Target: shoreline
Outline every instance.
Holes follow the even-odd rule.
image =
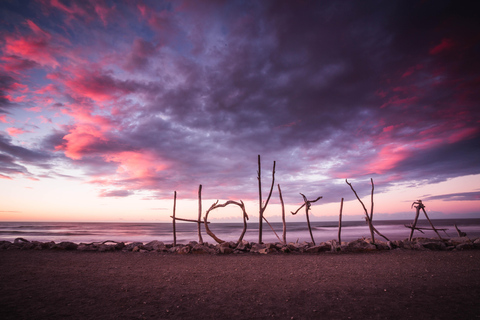
[[[364,253],[317,254],[223,255],[136,254],[120,251],[102,253],[61,250],[0,250],[0,307],[3,319],[183,319],[264,319],[268,318],[281,319],[452,319],[457,318],[472,319],[480,317],[480,250],[448,251],[387,250]]]
[[[403,250],[419,250],[456,251],[480,249],[480,238],[470,238],[466,236],[445,239],[420,237],[402,240],[384,241],[377,240],[373,243],[370,238],[362,238],[348,242],[340,242],[333,240],[322,242],[317,244],[312,242],[294,242],[284,243],[280,242],[260,244],[244,240],[235,242],[231,241],[214,244],[191,241],[187,244],[170,244],[155,240],[146,243],[142,242],[135,242],[127,243],[108,240],[103,242],[77,243],[67,241],[56,243],[52,241],[46,242],[32,241],[22,238],[16,238],[13,242],[7,241],[0,241],[0,250],[34,250],[38,251],[45,250],[92,251],[107,252],[117,251],[148,252],[156,252],[172,254],[243,254],[247,253],[256,254],[283,254],[306,253],[313,254],[327,252],[357,252]]]

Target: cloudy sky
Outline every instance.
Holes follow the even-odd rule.
[[[344,214],[361,217],[362,209],[344,179],[348,178],[369,207],[370,177],[375,181],[375,211],[382,217],[408,212],[413,201],[421,198],[433,215],[468,216],[480,212],[480,20],[478,3],[455,1],[84,1],[45,0],[29,1],[3,0],[0,9],[0,220],[168,220],[172,206],[173,191],[178,191],[178,208],[183,216],[196,216],[196,200],[199,184],[203,185],[204,208],[216,200],[245,200],[250,216],[258,215],[257,155],[261,155],[264,200],[270,187],[273,161],[276,161],[275,187],[268,213],[272,217],[280,215],[277,183],[281,186],[288,211],[302,204],[301,192],[311,199],[324,196],[313,209],[314,216],[338,215],[340,198],[347,200]],[[216,214],[225,218],[239,213],[223,211]]]

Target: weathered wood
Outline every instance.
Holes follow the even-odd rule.
[[[283,243],[287,244],[286,239],[286,225],[285,214],[285,210],[284,203],[280,186],[280,184],[276,185],[278,186],[279,195],[282,208],[282,213],[283,231]]]
[[[367,210],[364,204],[361,200],[356,192],[353,187],[351,183],[349,183],[347,179],[345,180],[348,185],[349,185],[351,189],[354,193],[356,197],[361,204],[364,210],[366,216],[366,220],[368,224],[373,244],[375,243],[374,232],[374,230],[373,225]],[[373,210],[373,206],[372,204],[372,208]],[[373,189],[372,190],[373,192]],[[373,202],[372,203],[373,205]]]
[[[270,190],[266,201],[264,205],[262,202],[262,198],[261,177],[261,162],[260,155],[258,155],[258,172],[257,170],[258,175],[257,180],[258,178],[259,192],[259,243],[262,243],[262,235],[263,227],[262,223],[264,218],[263,215],[265,211],[272,194],[275,180],[275,171],[276,161],[273,162],[272,178],[272,182]]]
[[[245,205],[241,199],[240,202],[232,201],[234,200],[229,200],[223,204],[218,204],[218,199],[206,212],[204,219],[204,223],[207,234],[213,238],[216,242],[220,244],[225,242],[225,241],[218,238],[208,227],[208,217],[209,213],[213,210],[221,207],[225,207],[228,205],[233,204],[238,206],[242,209],[244,226],[243,230],[236,244],[238,245],[242,241],[247,229],[247,222],[245,222],[249,219],[245,209]]]
[[[259,191],[259,238],[258,243],[261,244],[262,242],[262,228],[263,218],[262,201],[262,197],[261,178],[261,159],[259,154],[258,157],[258,168],[257,175]]]
[[[269,226],[279,241],[282,242],[282,241],[276,232],[273,227],[264,216],[263,218],[265,221]]]
[[[425,215],[433,230],[437,235],[438,236],[440,240],[444,240],[443,239],[438,232],[429,218],[425,210],[425,206],[423,205],[422,204],[422,208],[421,208]]]
[[[412,239],[415,228],[418,221],[419,216],[420,212],[420,208],[419,206],[415,206],[416,210],[416,214],[415,217],[411,230],[409,237],[409,241],[413,240]],[[420,202],[421,204],[421,200],[418,200],[418,202],[414,202],[412,205],[412,208],[416,203]],[[420,229],[419,231],[423,233]]]
[[[343,206],[344,198],[341,198],[341,203],[340,208],[339,219],[338,236],[338,241],[341,245],[341,236],[342,220],[342,216]]]
[[[174,196],[173,213],[173,217],[172,215],[173,221],[173,245],[176,246],[176,221],[175,217],[176,211],[176,198],[177,194],[175,190],[174,192]]]
[[[316,199],[312,201],[309,201],[306,197],[306,196],[301,193],[300,194],[302,195],[304,202],[295,212],[291,212],[293,216],[294,215],[297,214],[300,209],[304,207],[305,207],[306,216],[307,224],[310,234],[313,243],[315,246],[315,243],[313,235],[311,228],[308,212],[310,210],[311,204],[312,203],[317,201],[321,199],[323,197],[321,196]]]
[[[466,233],[461,231],[457,226],[455,223],[454,226],[456,230],[459,237],[464,237],[468,235]]]
[[[202,209],[202,203],[201,196],[202,186],[200,183],[198,193],[198,216],[197,227],[199,242],[201,244],[203,244],[203,239],[201,233],[201,225],[202,221],[201,217]]]

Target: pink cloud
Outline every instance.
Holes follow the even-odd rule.
[[[30,132],[22,129],[13,127],[10,127],[6,129],[9,135],[11,136],[15,136],[19,135]]]
[[[429,52],[432,55],[434,55],[444,51],[448,50],[452,48],[454,44],[452,40],[450,39],[445,38],[443,39],[442,39],[441,43],[430,49]]]
[[[26,110],[32,112],[37,112],[37,113],[42,111],[42,108],[38,106],[34,107],[32,107],[24,110]]]
[[[5,45],[4,49],[5,55],[2,59],[13,59],[13,57],[18,60],[23,59],[33,61],[44,66],[57,67],[59,64],[54,56],[57,50],[52,47],[49,41],[49,37],[36,36],[27,36],[18,38],[14,38],[10,36],[5,37]]]
[[[8,123],[8,121],[6,117],[8,117],[4,114],[3,114],[1,115],[0,116],[0,122],[7,123]]]

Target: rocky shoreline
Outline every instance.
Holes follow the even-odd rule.
[[[254,254],[292,254],[305,253],[309,254],[347,252],[362,252],[388,250],[423,250],[446,251],[480,250],[480,238],[471,239],[467,237],[459,237],[447,239],[427,238],[418,237],[409,241],[408,239],[383,242],[378,240],[373,244],[369,238],[363,238],[348,242],[339,242],[335,240],[327,241],[315,245],[311,242],[269,243],[259,244],[243,240],[238,244],[234,242],[224,242],[220,244],[199,243],[193,240],[187,244],[177,244],[176,246],[155,240],[147,243],[137,242],[128,243],[111,241],[88,243],[58,242],[47,242],[29,241],[23,238],[18,238],[13,241],[0,241],[0,250],[67,250],[109,252],[113,251],[136,252],[144,253],[151,252],[170,254],[243,254],[247,253]]]

